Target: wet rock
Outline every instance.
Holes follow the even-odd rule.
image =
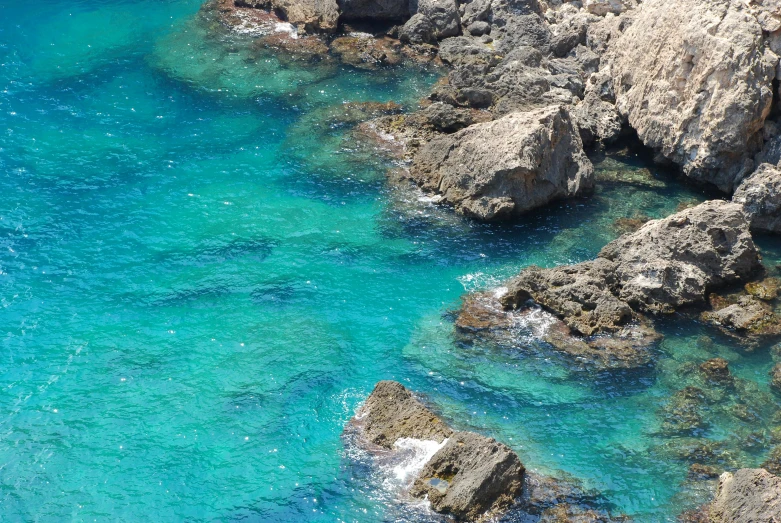
[[[781,283],[778,278],[771,277],[758,281],[748,282],[744,287],[745,291],[750,295],[765,301],[770,301],[775,300],[778,296]]]
[[[722,358],[713,358],[701,364],[699,368],[705,379],[711,382],[722,384],[728,384],[734,381],[729,369],[728,362]]]
[[[733,201],[742,205],[749,219],[752,230],[777,233],[781,231],[781,168],[765,163],[759,166],[756,171],[739,185],[733,196]]]
[[[610,243],[600,251],[599,256],[616,263],[617,296],[636,310],[656,312],[669,312],[686,305],[703,303],[709,290],[748,279],[761,268],[757,251],[748,229],[748,224],[739,205],[715,200],[706,202],[663,219],[650,221],[635,233],[627,234]]]
[[[620,234],[632,233],[638,230],[646,223],[651,220],[648,216],[636,215],[632,217],[624,217],[616,219],[612,225],[613,229]]]
[[[721,472],[717,467],[710,466],[697,463],[693,463],[695,464],[690,465],[688,474],[689,478],[694,479],[703,480],[710,479],[714,479],[718,478]]]
[[[616,265],[604,259],[598,259],[593,261],[547,269],[532,267],[525,269],[507,284],[508,291],[501,299],[505,308],[517,308],[522,306],[530,299],[551,311],[577,333],[587,336],[598,333],[618,331],[636,317],[627,303],[617,299],[611,291],[611,286],[615,284],[614,273]]]
[[[609,55],[619,111],[626,116],[644,144],[658,151],[659,155],[679,165],[687,176],[713,184],[726,192],[731,192],[740,180],[753,169],[752,157],[762,147],[762,128],[771,108],[773,93],[772,81],[779,58],[765,47],[761,24],[738,0],[645,0],[635,9],[632,24],[616,39],[609,43]]]
[[[374,69],[383,65],[396,65],[402,62],[401,47],[399,42],[388,37],[378,38],[360,35],[361,36],[344,36],[334,39],[331,43],[330,50],[345,63],[364,69]]]
[[[761,467],[766,470],[770,473],[776,475],[781,475],[781,445],[780,445],[773,448],[768,455],[767,459],[762,463]],[[779,513],[781,513],[781,506],[779,506]]]
[[[356,415],[355,422],[360,428],[361,435],[371,443],[390,449],[399,438],[411,438],[441,442],[452,435],[453,431],[438,417],[413,396],[411,392],[399,383],[392,381],[380,381]]]
[[[770,383],[771,388],[777,392],[781,393],[781,363],[777,363],[771,370],[770,374],[771,378]]]
[[[525,469],[515,453],[508,447],[491,439],[471,432],[458,432],[451,435],[444,446],[432,457],[419,474],[410,492],[413,497],[427,498],[434,510],[454,516],[457,520],[472,521],[482,516],[487,512],[495,512],[508,507],[521,494]]]
[[[281,14],[284,20],[307,32],[333,32],[337,29],[340,12],[336,0],[236,0],[236,6],[250,7],[268,9]]]
[[[481,220],[495,220],[506,219],[546,204],[553,200],[578,195],[592,188],[593,182],[593,168],[583,152],[581,141],[572,124],[568,110],[560,105],[525,113],[514,113],[494,121],[474,125],[450,135],[440,136],[423,146],[415,157],[410,172],[410,178],[427,191],[440,195],[445,202],[454,206],[459,213]]]
[[[703,391],[695,387],[687,387],[674,394],[670,401],[661,410],[660,414],[662,418],[662,430],[665,434],[684,435],[697,435],[705,430],[708,426],[702,415],[701,410],[707,403],[707,398]]]
[[[258,39],[255,45],[264,47],[276,51],[279,61],[289,63],[297,61],[310,61],[312,62],[326,60],[329,58],[328,51],[328,47],[324,41],[318,36],[310,36],[293,38],[290,33],[284,32],[277,32],[272,34],[266,35]]]
[[[710,302],[715,305],[713,311],[705,312],[701,315],[702,319],[707,322],[744,336],[774,336],[781,335],[781,318],[773,310],[770,305],[751,295],[742,295],[734,303],[727,299],[723,307],[718,307],[719,301],[713,297]]]
[[[725,472],[720,478],[717,493],[715,499],[709,508],[710,523],[776,523],[781,515],[781,478],[777,477],[762,469],[740,469],[733,473]]]

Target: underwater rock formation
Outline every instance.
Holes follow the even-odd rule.
[[[551,107],[524,113],[512,113],[495,121],[474,125],[453,134],[436,137],[419,150],[410,169],[410,177],[425,190],[440,195],[443,201],[454,206],[459,213],[482,220],[494,220],[505,219],[544,205],[553,200],[581,194],[593,187],[593,167],[583,151],[579,135],[573,125],[568,110],[562,106]]]

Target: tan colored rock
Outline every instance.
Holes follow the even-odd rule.
[[[634,12],[634,20],[619,38],[611,40],[607,59],[611,67],[618,108],[646,145],[655,149],[663,157],[679,165],[687,176],[715,185],[725,192],[731,192],[740,180],[753,169],[752,157],[762,146],[762,128],[770,111],[773,95],[771,87],[779,57],[765,47],[761,23],[741,0],[644,0]]]
[[[781,523],[781,478],[773,475],[763,469],[741,469],[733,473],[726,472],[720,476],[716,497],[709,510],[709,523]]]
[[[340,14],[336,0],[235,0],[236,6],[269,9],[281,13],[284,20],[296,26],[301,30],[308,32],[332,32],[336,31]]]
[[[781,231],[781,168],[765,163],[759,166],[756,171],[739,185],[733,196],[732,202],[741,204],[749,218],[752,230],[777,233]]]

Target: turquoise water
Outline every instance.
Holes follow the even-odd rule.
[[[672,521],[679,511],[704,499],[698,488],[683,488],[688,463],[673,457],[668,445],[682,440],[661,435],[658,412],[673,392],[693,381],[686,365],[718,355],[727,358],[762,419],[745,423],[714,407],[706,437],[724,444],[723,466],[756,465],[764,459],[777,406],[767,390],[770,347],[747,348],[684,317],[665,321],[655,369],[635,377],[577,373],[542,353],[507,351],[463,342],[453,335],[452,314],[463,292],[491,287],[531,262],[546,266],[588,259],[619,233],[613,220],[637,215],[662,216],[705,195],[643,168],[642,159],[622,153],[597,164],[602,172],[633,178],[631,183],[602,181],[593,198],[555,204],[512,225],[479,225],[419,200],[416,192],[386,186],[384,174],[390,163],[356,141],[337,116],[344,101],[395,101],[411,108],[437,78],[437,71],[411,70],[356,71],[329,63],[308,64],[280,61],[241,38],[230,38],[198,14],[200,1],[45,0],[28,4],[0,0],[0,511],[2,521],[430,521],[435,517],[405,507],[383,488],[382,477],[355,457],[340,437],[344,426],[378,379],[396,379],[427,395],[453,425],[495,436],[515,448],[529,468],[548,473],[569,473],[604,494],[605,506],[645,521]],[[770,268],[781,255],[777,240],[760,239]],[[752,449],[743,443],[756,431],[765,439]]]

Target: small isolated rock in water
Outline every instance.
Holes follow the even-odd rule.
[[[716,496],[708,511],[709,523],[778,523],[781,519],[781,478],[773,475],[763,469],[740,469],[733,473],[726,472],[721,475]]]
[[[474,520],[486,513],[506,508],[521,494],[525,469],[515,453],[508,447],[492,439],[470,432],[458,432],[450,436],[446,444],[433,456],[420,473],[411,490],[411,494],[416,497],[427,497],[435,511],[452,515],[459,520]]]
[[[740,205],[714,199],[666,218],[649,222],[636,232],[624,235],[603,248],[598,256],[616,262],[618,297],[637,310],[656,312],[670,312],[681,306],[703,303],[709,290],[746,280],[761,268],[758,253]]]
[[[399,438],[411,438],[441,442],[450,436],[453,431],[439,418],[414,397],[411,392],[397,382],[391,381],[380,381],[359,411],[356,416],[356,422],[360,425],[363,436],[372,443],[390,449]]]
[[[610,41],[608,55],[603,60],[610,63],[619,111],[626,116],[644,144],[656,150],[663,157],[679,165],[687,176],[715,185],[725,192],[732,192],[739,181],[753,169],[753,156],[763,145],[762,128],[771,108],[775,70],[779,58],[765,46],[762,26],[741,0],[644,0],[634,12],[634,20],[621,36]]]
[[[473,125],[454,134],[437,137],[420,149],[410,170],[410,177],[425,190],[440,194],[444,201],[454,206],[458,212],[482,220],[495,220],[506,219],[546,204],[553,200],[578,195],[593,187],[593,167],[583,151],[581,140],[571,121],[568,109],[562,106],[551,106],[537,111],[513,113],[494,121]]]
[[[771,378],[770,383],[771,388],[775,390],[776,392],[781,393],[781,363],[777,363],[772,369],[770,375]]]
[[[760,165],[755,172],[741,183],[735,192],[732,201],[742,205],[750,221],[750,225],[753,230],[777,233],[781,231],[781,168],[766,163]]]

